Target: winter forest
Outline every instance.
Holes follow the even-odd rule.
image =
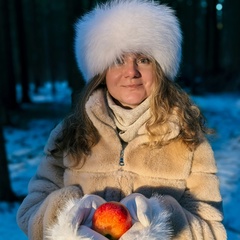
[[[27,183],[35,172],[43,154],[43,149],[52,128],[71,110],[77,95],[85,84],[77,67],[73,51],[74,24],[81,15],[92,9],[95,4],[107,1],[89,0],[0,0],[0,156],[0,217],[1,221],[0,230],[0,239],[18,240],[27,239],[17,226],[15,219],[16,211],[23,198],[27,193]],[[240,21],[240,0],[162,0],[158,2],[167,4],[173,8],[179,18],[183,34],[183,55],[180,72],[177,81],[190,95],[203,112],[207,120],[208,125],[215,130],[216,134],[210,140],[213,147],[218,168],[225,217],[224,222],[230,240],[240,239],[240,204],[240,102],[240,29],[237,25]]]

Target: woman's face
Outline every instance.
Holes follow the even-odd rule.
[[[140,54],[126,54],[107,70],[106,77],[106,82],[107,88],[111,96],[115,99],[117,103],[125,107],[133,108],[137,106],[147,98],[151,93],[154,84],[153,65],[152,61],[144,55]]]

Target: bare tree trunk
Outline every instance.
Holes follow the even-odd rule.
[[[9,6],[10,2],[6,0],[0,2],[0,23],[1,21],[0,30],[0,34],[2,37],[2,42],[0,48],[0,59],[1,63],[0,67],[1,73],[0,92],[0,96],[2,103],[5,107],[5,110],[11,110],[19,108],[17,101],[16,94],[16,90],[15,85],[16,87],[15,74],[13,60],[13,53],[12,49],[13,49],[12,45],[10,20],[9,11]],[[5,120],[4,123],[7,123],[9,120],[7,115],[3,116]],[[6,113],[7,111],[2,111]]]
[[[32,101],[30,101],[29,92],[29,80],[28,69],[27,56],[26,37],[24,25],[23,15],[23,11],[22,0],[19,0],[15,1],[16,22],[18,38],[19,48],[19,63],[21,67],[21,74],[20,79],[22,86],[22,102],[24,103],[28,103]]]
[[[227,0],[229,1],[224,1],[223,5],[222,18],[223,25],[222,32],[222,37],[223,39],[221,47],[222,52],[221,53],[221,64],[225,70],[226,78],[228,79],[227,86],[230,87],[230,90],[240,91],[240,70],[239,66],[240,60],[240,31],[238,25],[240,21],[240,16],[239,12],[240,6],[240,1],[232,0]]]
[[[216,6],[218,1],[216,0],[209,0],[208,3],[207,11],[206,32],[206,38],[207,42],[206,49],[206,67],[207,71],[211,74],[216,74],[219,69],[219,32],[217,28],[217,23]]]
[[[18,200],[16,196],[12,190],[10,181],[10,177],[9,172],[7,159],[5,147],[4,138],[3,133],[2,124],[0,121],[0,167],[1,165],[0,170],[0,201],[5,201],[12,202]],[[0,107],[1,108],[2,108],[2,104]]]
[[[66,49],[67,47],[66,55],[66,59],[69,61],[66,61],[67,67],[67,73],[68,83],[70,87],[72,90],[72,105],[74,106],[77,99],[79,93],[83,88],[85,84],[85,83],[81,74],[77,66],[74,54],[74,25],[79,17],[85,13],[89,8],[89,2],[85,0],[80,2],[77,0],[73,0],[71,1],[67,1],[66,11],[67,15],[66,43]]]

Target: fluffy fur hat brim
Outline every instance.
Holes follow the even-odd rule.
[[[177,75],[181,58],[181,46],[182,36],[178,21],[172,9],[164,5],[159,5],[153,1],[141,0],[115,0],[102,5],[98,5],[95,9],[83,16],[76,24],[75,52],[77,63],[86,81],[88,81],[93,77],[105,71],[114,61],[125,53],[141,53],[146,54],[154,58],[159,63],[165,74],[169,79],[173,80]]]

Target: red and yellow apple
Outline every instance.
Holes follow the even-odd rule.
[[[132,219],[130,214],[127,208],[122,204],[121,203],[112,201],[113,202],[107,202],[99,206],[96,210],[93,216],[92,223],[92,229],[99,233],[103,235],[107,238],[112,240],[116,240],[120,238],[132,225]]]

